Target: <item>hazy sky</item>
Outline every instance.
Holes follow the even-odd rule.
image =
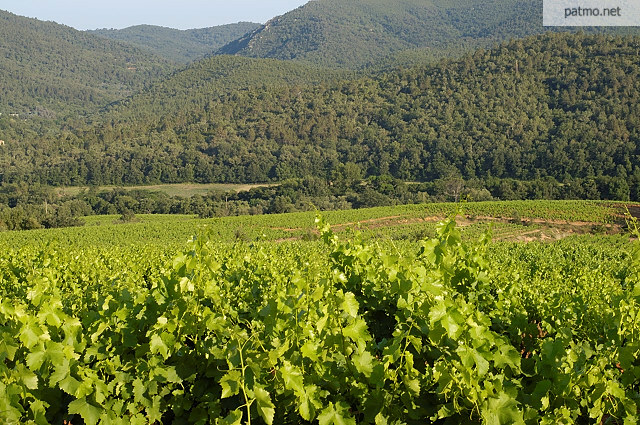
[[[0,0],[0,9],[24,16],[53,21],[83,30],[101,28],[121,28],[141,24],[149,24],[181,29],[201,28],[243,21],[263,23],[272,18],[305,4],[308,0],[139,0]]]

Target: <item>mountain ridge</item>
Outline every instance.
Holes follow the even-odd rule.
[[[127,42],[150,51],[155,54],[180,63],[188,63],[211,54],[224,45],[259,27],[260,24],[247,22],[236,23],[204,28],[181,30],[166,27],[150,25],[138,25],[116,30],[112,29],[100,29],[87,31],[90,33],[105,38]]]
[[[219,49],[216,53],[288,60],[297,59],[327,66],[355,68],[370,66],[382,57],[409,49],[424,48],[434,50],[434,57],[444,56],[442,51],[452,48],[454,44],[467,43],[469,48],[484,47],[507,38],[531,35],[542,31],[542,1],[502,0],[499,5],[483,0],[472,0],[471,4],[457,0],[431,0],[427,1],[403,0],[390,3],[379,0],[320,0],[310,2],[283,15],[273,18],[262,26]],[[540,25],[534,29],[529,21],[534,21],[539,18]],[[469,8],[474,9],[476,17],[469,17]],[[509,35],[504,34],[504,27],[509,27]]]
[[[547,32],[571,32],[640,34],[639,28],[609,28],[587,27],[579,29],[567,27],[543,27],[543,0],[399,0],[392,2],[381,0],[315,0],[279,16],[275,17],[260,27],[220,48],[216,53],[252,57],[302,61],[326,67],[371,70],[388,69],[397,66],[407,66],[427,60],[433,61],[448,57],[456,57],[479,48],[490,48],[497,43]]]

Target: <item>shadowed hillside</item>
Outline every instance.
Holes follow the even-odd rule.
[[[128,44],[108,40],[58,24],[18,16],[0,10],[0,113],[39,116],[48,118],[74,111],[80,113],[114,101],[140,90],[152,81],[175,68],[168,61]]]
[[[215,51],[226,44],[258,28],[259,24],[247,22],[198,29],[181,30],[149,25],[138,25],[119,30],[111,29],[101,29],[88,32],[102,37],[127,42],[150,51],[155,54],[177,62],[186,63],[199,59]]]

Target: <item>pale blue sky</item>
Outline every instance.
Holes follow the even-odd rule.
[[[263,23],[272,18],[305,4],[308,0],[99,0],[0,0],[0,9],[24,16],[61,23],[81,30],[101,28],[121,28],[141,24],[149,24],[181,29],[202,28],[243,21],[247,21]]]

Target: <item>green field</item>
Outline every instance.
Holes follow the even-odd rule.
[[[135,223],[118,223],[118,216],[87,217],[84,227],[0,233],[0,423],[207,424],[544,424],[637,423],[640,401],[640,250],[625,225],[623,205],[600,202],[522,202],[465,204],[454,222],[455,204],[428,204],[323,213],[319,222],[313,213],[199,219],[189,216],[139,216]]]
[[[229,191],[238,192],[247,191],[253,188],[273,186],[273,184],[229,184],[217,183],[207,184],[185,183],[178,183],[174,184],[166,184],[133,186],[100,186],[95,189],[101,191],[117,189],[132,190],[143,190],[155,192],[163,192],[170,196],[178,196],[186,198],[196,195],[206,195],[212,191],[220,191],[225,192]],[[81,192],[89,190],[89,187],[71,186],[73,187],[63,187],[55,189],[59,196],[76,196]]]

